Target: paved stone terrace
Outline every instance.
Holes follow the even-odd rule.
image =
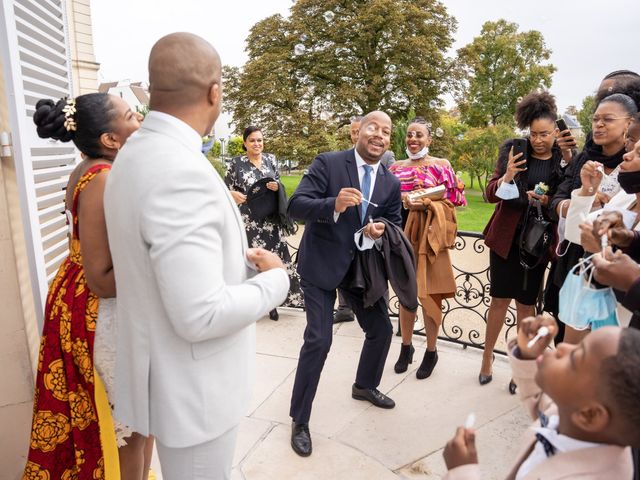
[[[510,396],[506,387],[511,377],[507,359],[497,356],[494,365],[494,381],[486,386],[479,386],[477,379],[481,357],[480,351],[445,342],[438,343],[439,363],[430,379],[416,380],[415,372],[424,353],[423,338],[415,337],[416,354],[408,372],[399,376],[392,370],[400,349],[400,338],[394,336],[380,389],[396,401],[396,409],[383,410],[351,398],[350,392],[364,335],[355,321],[334,326],[334,340],[320,382],[310,423],[314,452],[309,458],[300,458],[290,449],[290,432],[289,403],[305,322],[304,312],[283,308],[278,322],[265,318],[257,323],[257,361],[256,382],[249,412],[241,424],[234,464],[233,480],[301,479],[439,479],[446,472],[441,450],[459,425],[463,424],[469,412],[475,412],[479,455],[486,478],[504,478],[520,445],[520,438],[529,421],[515,396]],[[158,480],[162,478],[157,459],[153,461]]]

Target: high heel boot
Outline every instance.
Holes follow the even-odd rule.
[[[420,366],[416,372],[416,377],[419,379],[423,379],[429,377],[438,361],[438,357],[437,350],[433,351],[429,351],[427,350],[422,361]]]
[[[402,373],[407,371],[408,367],[413,361],[413,357],[415,350],[412,344],[406,345],[402,344],[399,357],[394,367],[395,373]]]

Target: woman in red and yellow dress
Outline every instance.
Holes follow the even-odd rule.
[[[115,283],[103,211],[103,193],[108,172],[119,149],[130,135],[140,127],[140,118],[121,98],[107,94],[91,93],[72,100],[63,99],[55,103],[51,100],[39,100],[33,119],[39,136],[64,142],[73,141],[85,159],[71,173],[67,187],[65,203],[69,234],[69,255],[62,264],[50,286],[46,303],[35,390],[33,418],[28,458],[23,479],[95,480],[121,478],[114,427],[104,385],[93,366],[94,342],[101,299],[115,296]],[[144,439],[132,442],[137,452],[139,457],[143,455]],[[127,461],[124,461],[122,478],[135,478],[126,474]]]

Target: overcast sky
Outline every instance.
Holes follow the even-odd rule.
[[[458,29],[454,36],[454,50],[470,42],[479,34],[483,22],[502,18],[519,23],[521,31],[535,29],[541,31],[547,44],[553,51],[550,61],[557,67],[551,91],[556,97],[561,112],[569,105],[580,105],[583,98],[594,90],[602,77],[611,71],[624,68],[640,72],[640,49],[638,39],[638,22],[640,18],[640,0],[528,0],[443,0],[450,13],[458,20]],[[206,38],[218,49],[224,64],[240,66],[246,61],[245,42],[249,29],[258,21],[277,12],[287,16],[293,0],[244,0],[219,2],[200,0],[91,0],[95,57],[100,64],[100,82],[127,79],[134,81],[147,80],[147,60],[150,49],[157,39],[166,34],[177,31],[188,31]],[[226,136],[229,131],[226,125],[228,118],[221,118],[216,125],[217,135]],[[450,98],[445,98],[448,104],[452,103]]]

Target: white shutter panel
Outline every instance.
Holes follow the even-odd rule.
[[[31,278],[39,324],[41,328],[48,285],[55,275],[68,250],[64,205],[65,189],[69,174],[76,164],[77,153],[72,143],[63,143],[38,138],[32,118],[37,101],[42,98],[56,99],[72,95],[71,74],[65,4],[65,0],[2,0],[0,14],[0,43],[5,76],[16,170]]]

